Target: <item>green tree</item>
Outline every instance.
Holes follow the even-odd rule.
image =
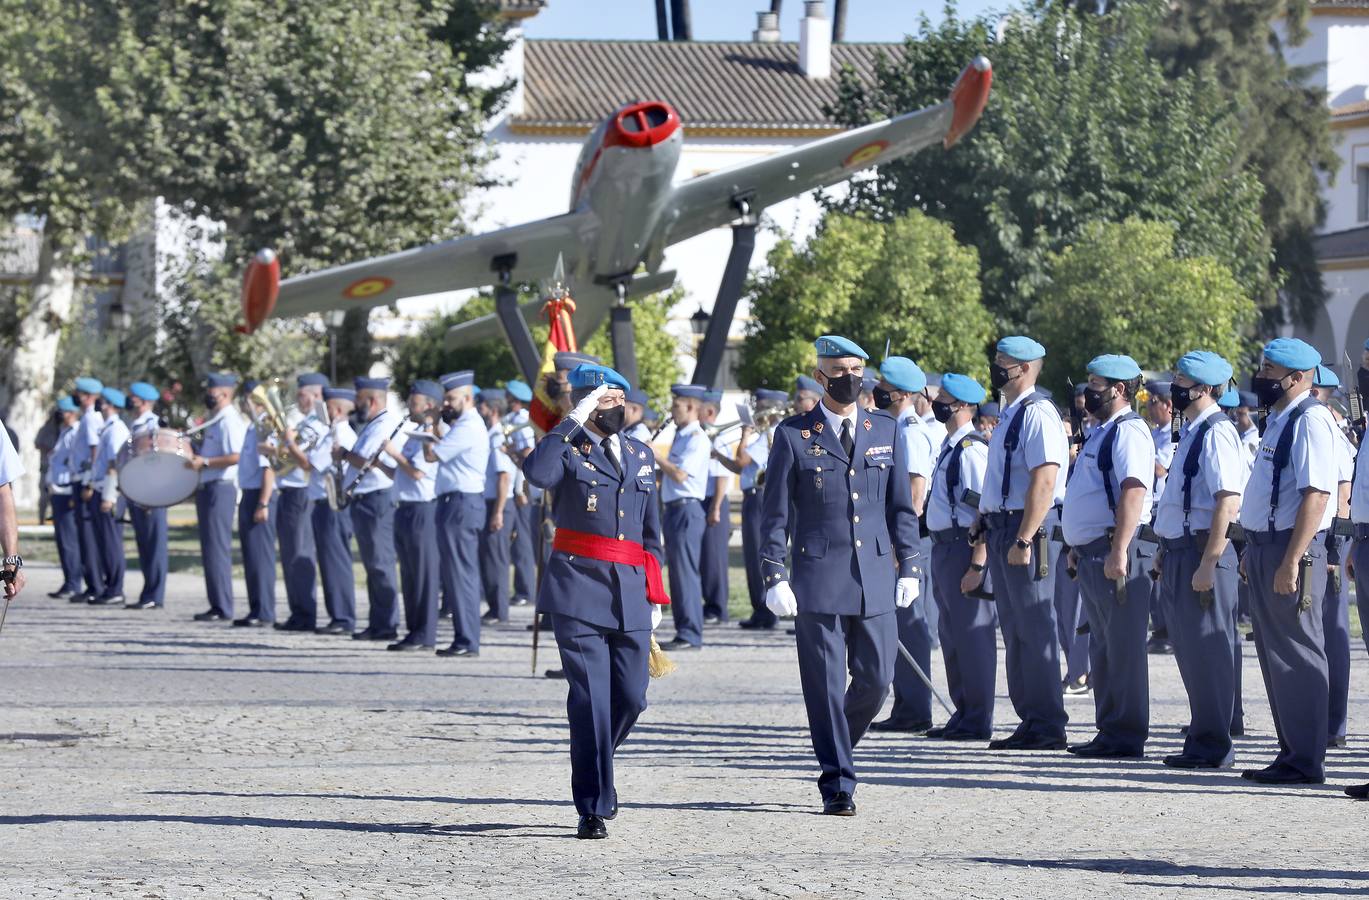
[[[1074,243],[1047,257],[1049,284],[1042,290],[1027,322],[1030,332],[1048,348],[1043,379],[1048,388],[1064,390],[1067,377],[1079,383],[1086,376],[1085,367],[1094,356],[1105,353],[1124,353],[1133,357],[1143,369],[1168,370],[1181,355],[1196,348],[1220,353],[1240,371],[1247,369],[1256,351],[1252,336],[1258,310],[1223,263],[1209,256],[1183,257],[1176,252],[1175,229],[1169,224],[1129,219],[1122,223],[1089,223]]]
[[[1072,242],[1088,222],[1137,216],[1173,224],[1180,254],[1213,256],[1231,269],[1248,294],[1267,306],[1276,303],[1269,269],[1270,240],[1260,216],[1261,187],[1256,175],[1240,168],[1240,138],[1229,93],[1207,80],[1190,75],[1169,78],[1161,64],[1148,56],[1150,40],[1167,5],[1136,1],[1107,16],[1081,15],[1067,4],[1053,0],[1042,9],[1014,15],[995,42],[987,20],[962,22],[950,15],[937,26],[924,18],[918,35],[908,38],[903,57],[880,64],[874,86],[866,88],[850,73],[844,73],[835,114],[852,126],[943,100],[948,86],[972,56],[985,52],[995,65],[994,91],[983,119],[967,138],[949,152],[930,150],[878,168],[876,177],[858,183],[839,207],[888,218],[914,208],[951,223],[959,240],[978,248],[983,271],[984,299],[1002,329],[1020,328],[1047,281],[1048,256]]]
[[[826,332],[849,336],[872,354],[871,364],[876,366],[887,341],[892,354],[909,356],[930,373],[960,370],[983,380],[987,375],[987,346],[992,337],[993,321],[980,302],[978,257],[974,249],[959,244],[949,226],[915,210],[886,222],[836,213],[826,215],[814,237],[802,248],[786,237],[769,253],[767,268],[750,283],[751,321],[737,376],[748,387],[769,386],[787,390],[796,375],[810,373],[814,366],[813,339]]]

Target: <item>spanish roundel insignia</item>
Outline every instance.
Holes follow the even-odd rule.
[[[802,429],[800,433],[802,439],[809,439],[811,436],[811,431],[806,429]]]
[[[374,276],[361,279],[350,284],[343,291],[343,296],[350,299],[367,299],[383,293],[394,286],[394,281],[390,278],[379,276]]]
[[[817,433],[822,434],[824,427],[824,422],[817,422],[813,424],[813,428]]]
[[[872,424],[871,420],[867,419],[863,421],[863,426],[866,431],[870,431],[872,428]]]
[[[852,152],[842,163],[845,168],[860,167],[868,164],[889,148],[890,142],[886,140],[879,140],[865,145]]]

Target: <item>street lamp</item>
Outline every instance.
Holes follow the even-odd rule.
[[[343,324],[345,317],[345,310],[335,309],[324,313],[323,318],[329,334],[330,364],[330,383],[335,384],[337,380],[336,361],[336,354],[337,336]]]
[[[700,305],[694,314],[692,314],[689,320],[693,334],[697,337],[701,337],[706,333],[711,317]]]

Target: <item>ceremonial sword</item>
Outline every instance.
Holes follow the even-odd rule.
[[[900,654],[929,689],[932,694],[949,715],[955,716],[955,711],[947,702],[937,690],[928,676],[915,660],[910,652],[900,639],[897,644]]]

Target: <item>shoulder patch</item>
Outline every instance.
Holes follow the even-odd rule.
[[[870,431],[873,427],[872,422],[869,418],[866,418],[863,423],[863,426],[866,431]]]

